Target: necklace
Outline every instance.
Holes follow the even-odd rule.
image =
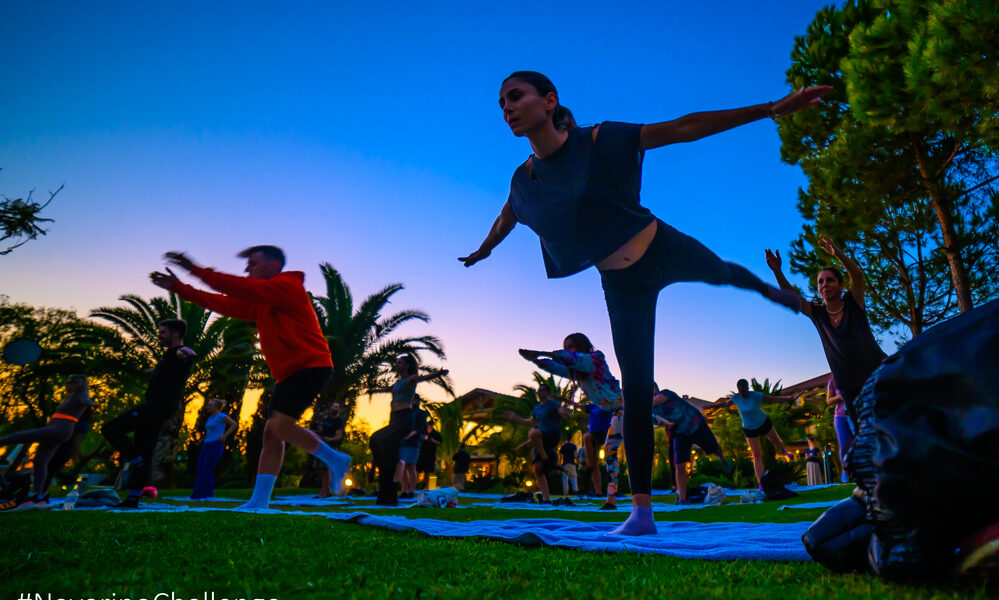
[[[844,308],[845,308],[845,304],[841,304],[841,306],[839,310],[835,311],[830,310],[827,303],[826,307],[828,315],[837,315],[843,312]]]

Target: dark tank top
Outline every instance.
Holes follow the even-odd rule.
[[[838,327],[833,326],[826,308],[823,304],[811,303],[812,320],[822,341],[824,351],[836,385],[844,399],[844,403],[852,418],[852,403],[861,390],[865,382],[886,356],[874,337],[865,310],[857,304],[851,293],[843,293],[843,316]]]

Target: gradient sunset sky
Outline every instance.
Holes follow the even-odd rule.
[[[825,2],[789,2],[354,3],[188,2],[6,2],[0,5],[0,74],[0,193],[19,197],[34,187],[38,199],[65,182],[65,189],[44,213],[55,220],[48,234],[0,259],[0,291],[14,301],[88,311],[129,292],[151,297],[160,293],[147,279],[166,249],[186,250],[200,263],[239,273],[244,263],[234,255],[245,246],[266,242],[285,248],[291,269],[305,271],[307,288],[322,293],[318,264],[327,260],[343,273],[357,301],[392,281],[405,284],[391,309],[420,308],[433,320],[405,331],[442,338],[458,394],[480,387],[502,392],[529,381],[533,366],[518,357],[517,348],[553,349],[568,332],[583,331],[609,356],[617,373],[598,274],[593,270],[563,280],[546,280],[536,235],[520,225],[489,259],[467,270],[455,259],[477,248],[505,200],[512,171],[530,152],[528,141],[512,136],[497,105],[500,81],[513,70],[530,69],[549,74],[580,123],[664,121],[694,111],[735,107],[778,99],[789,91],[784,75],[793,43]],[[659,217],[770,281],[763,248],[786,250],[802,224],[795,206],[798,187],[808,185],[798,168],[781,164],[775,124],[766,119],[702,141],[651,151],[645,158],[643,202]],[[731,391],[739,377],[769,378],[794,383],[829,371],[812,324],[749,293],[700,284],[670,286],[659,296],[655,374],[659,385],[710,400]],[[375,425],[387,416],[387,397],[376,397],[360,414]],[[432,400],[445,397],[425,383],[419,392]]]

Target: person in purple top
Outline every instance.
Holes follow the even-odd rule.
[[[827,360],[840,393],[844,407],[853,422],[857,421],[852,406],[867,379],[877,368],[886,356],[874,337],[865,309],[865,285],[863,273],[855,261],[847,255],[827,236],[821,234],[818,238],[818,245],[842,264],[851,278],[848,293],[844,293],[843,276],[836,268],[825,268],[817,275],[817,289],[823,303],[812,303],[798,296],[800,312],[811,320],[820,337]],[[766,261],[782,290],[798,295],[781,271],[782,261],[779,253],[767,249],[765,253]]]
[[[845,467],[847,453],[853,444],[854,434],[852,424],[846,411],[842,396],[837,388],[835,379],[831,377],[827,384],[827,404],[835,406],[833,424],[838,443],[838,451],[841,469],[841,482],[846,483],[850,477]]]
[[[654,446],[652,414],[655,312],[659,292],[674,282],[703,282],[715,285],[729,285],[757,292],[766,299],[797,310],[792,296],[765,283],[742,266],[721,259],[702,244],[657,219],[640,201],[641,169],[645,151],[676,143],[691,142],[765,117],[777,118],[817,103],[829,87],[806,88],[792,93],[778,101],[729,110],[693,113],[673,120],[648,125],[612,122],[578,128],[571,112],[561,104],[554,84],[542,73],[518,70],[503,81],[499,93],[499,105],[512,134],[529,139],[533,154],[514,171],[509,197],[479,248],[460,259],[467,268],[489,256],[519,221],[539,235],[547,275],[551,278],[565,277],[595,266],[600,272],[617,358],[622,374],[623,396],[626,402],[624,436],[633,500],[632,516],[613,534],[640,535],[657,532],[650,503]]]

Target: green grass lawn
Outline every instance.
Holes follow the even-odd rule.
[[[232,513],[107,513],[95,511],[52,511],[0,514],[5,543],[0,551],[0,600],[16,599],[26,592],[53,593],[52,598],[150,598],[162,592],[186,599],[215,591],[216,600],[239,598],[384,598],[388,597],[505,598],[782,598],[991,598],[982,587],[909,587],[884,584],[873,577],[833,575],[814,563],[688,560],[656,555],[619,553],[610,554],[546,548],[529,548],[487,540],[429,538],[417,533],[396,532],[304,515],[263,515]],[[780,502],[657,514],[657,520],[736,521],[795,521],[813,519],[819,510],[776,510]],[[540,512],[474,508],[466,509],[402,509],[375,513],[452,519],[540,517]],[[850,491],[845,486],[801,494],[797,501],[808,502],[840,498]],[[622,508],[617,515],[561,512],[549,515],[579,520],[621,520],[626,514]],[[344,510],[365,510],[362,505]]]

